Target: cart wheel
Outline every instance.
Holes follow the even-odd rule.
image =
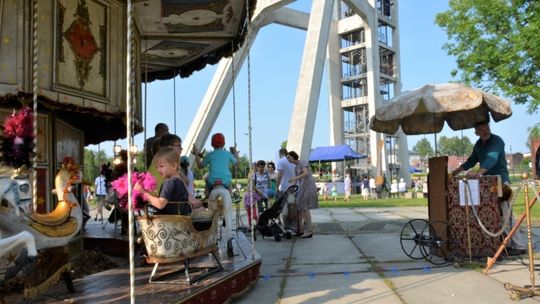
[[[275,233],[274,238],[276,242],[280,242],[282,240],[282,236],[280,234],[276,234]]]
[[[422,233],[428,225],[428,221],[424,219],[412,219],[404,225],[401,231],[400,236],[400,241],[401,247],[403,251],[408,257],[412,259],[419,260],[425,258],[424,253],[421,249],[420,244],[424,238]]]
[[[451,249],[451,245],[449,242],[450,237],[447,223],[443,221],[433,221],[428,224],[422,234],[422,235],[426,236],[424,240],[420,245],[420,249],[427,261],[435,265],[442,265],[447,263],[452,259]]]
[[[285,232],[284,235],[285,239],[290,240],[292,238],[292,234],[289,232]]]

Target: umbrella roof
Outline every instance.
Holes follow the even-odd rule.
[[[317,147],[311,151],[309,158],[309,162],[334,162],[354,159],[358,159],[367,157],[366,155],[360,154],[354,151],[350,146],[346,145],[337,145],[335,146],[331,146]]]
[[[377,109],[370,122],[370,129],[379,132],[390,134],[395,134],[400,126],[405,134],[411,135],[431,133],[436,133],[441,131],[446,121],[452,130],[461,130],[474,127],[477,122],[488,121],[490,116],[496,122],[510,117],[512,113],[509,101],[486,92],[457,83],[447,83],[443,84],[427,85],[419,89],[405,92],[395,97],[384,105]]]

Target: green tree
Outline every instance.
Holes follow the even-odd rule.
[[[435,22],[447,33],[449,40],[444,46],[449,55],[455,56],[461,80],[468,84],[483,88],[494,93],[503,93],[519,104],[528,104],[529,113],[537,112],[540,102],[540,41],[540,1],[518,0],[449,0],[449,11],[438,14]],[[455,76],[459,73],[455,70],[451,73]]]
[[[530,144],[532,139],[540,138],[540,123],[537,123],[531,127],[527,128],[528,136],[527,140],[526,145],[529,149],[531,148]]]
[[[438,142],[439,152],[444,155],[452,155],[461,156],[470,154],[473,148],[473,145],[470,140],[467,136],[460,138],[457,136],[449,137],[445,136],[441,136]]]
[[[111,162],[112,164],[112,158],[106,155],[104,151],[99,152],[89,149],[84,148],[84,161],[83,176],[83,180],[87,183],[93,184],[94,180],[99,174],[101,164]]]
[[[420,157],[424,158],[430,156],[434,154],[434,151],[429,141],[425,138],[419,140],[413,148],[413,152],[417,153]]]

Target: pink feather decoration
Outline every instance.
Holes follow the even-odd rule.
[[[120,206],[127,211],[128,207],[128,175],[124,174],[123,176],[112,182],[113,189],[117,192]],[[133,172],[131,180],[132,182],[132,188],[138,181],[143,189],[148,192],[153,192],[156,187],[156,181],[154,177],[149,173],[145,172],[140,173],[138,172]],[[143,194],[132,189],[132,202],[134,211],[141,210],[143,206],[142,199]]]

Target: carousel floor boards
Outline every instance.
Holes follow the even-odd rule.
[[[135,268],[135,295],[137,303],[224,303],[246,292],[258,281],[261,258],[257,251],[252,258],[251,244],[245,235],[239,231],[237,235],[238,242],[233,242],[234,246],[235,256],[231,259],[227,257],[226,248],[221,242],[217,256],[224,269],[190,285],[186,282],[176,283],[148,283],[153,268],[152,264]],[[120,267],[101,272],[79,279],[73,280],[75,293],[69,293],[62,281],[45,293],[33,299],[31,303],[130,303],[130,288],[129,265]],[[184,274],[183,267],[185,263],[175,263],[167,265],[160,266],[160,273],[173,272],[169,277],[181,280]],[[204,267],[210,264],[210,259],[207,255],[191,261],[191,266],[196,267]],[[15,296],[4,300],[8,303],[23,303],[22,296]]]

